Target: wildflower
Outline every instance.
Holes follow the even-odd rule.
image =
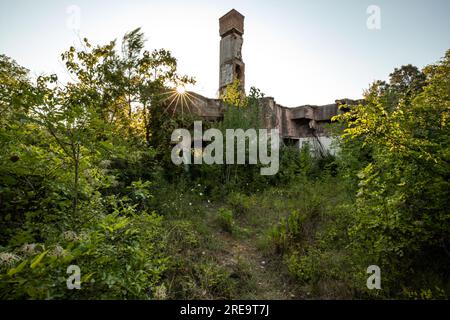
[[[20,260],[20,257],[12,253],[6,252],[2,252],[4,253],[0,253],[0,266],[4,266],[11,267],[18,261]]]
[[[66,255],[67,255],[65,249],[58,245],[49,252],[50,257],[51,256],[62,257]]]
[[[65,231],[63,234],[64,239],[68,241],[76,241],[80,240],[80,237],[73,231]]]
[[[167,290],[164,284],[161,285],[156,287],[155,289],[155,293],[154,295],[155,299],[160,300],[165,300],[167,297]]]
[[[36,252],[36,244],[32,243],[30,244],[23,244],[21,248],[20,249],[21,252],[27,256],[30,256],[35,254]]]

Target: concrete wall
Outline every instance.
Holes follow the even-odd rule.
[[[315,154],[324,154],[328,153],[334,155],[335,155],[338,150],[333,145],[333,139],[327,136],[319,136],[317,137],[310,137],[300,138],[298,142],[298,145],[299,149],[303,148],[307,143],[311,147],[311,151]]]
[[[219,120],[223,117],[224,109],[223,102],[219,99],[213,99],[207,98],[203,96],[193,92],[187,92],[186,94],[190,97],[186,99],[188,104],[188,108],[187,109],[201,117],[207,120],[212,121]]]
[[[337,152],[331,147],[332,141],[327,132],[326,125],[331,122],[331,118],[341,112],[338,107],[340,103],[352,104],[361,103],[360,99],[356,101],[347,99],[343,100],[336,100],[336,104],[330,104],[321,106],[307,105],[294,108],[288,108],[280,105],[271,97],[265,97],[260,100],[260,107],[262,110],[264,125],[267,129],[279,129],[281,140],[291,143],[295,143],[300,149],[305,143],[309,143],[313,150],[320,153],[327,152],[334,154]],[[222,120],[225,107],[221,100],[207,98],[193,92],[189,92],[189,110],[207,120],[212,121]]]

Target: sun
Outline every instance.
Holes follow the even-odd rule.
[[[195,100],[204,101],[201,100],[186,89],[185,83],[179,83],[162,93],[164,96],[163,101],[169,101],[165,107],[164,113],[170,109],[174,115],[178,111],[183,117],[184,112],[192,113],[192,108],[198,109],[198,102],[194,101]]]
[[[186,93],[186,90],[184,86],[182,85],[178,85],[176,88],[176,92],[181,95],[182,95]]]

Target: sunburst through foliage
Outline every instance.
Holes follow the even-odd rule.
[[[164,108],[164,113],[171,112],[172,116],[178,113],[183,117],[185,112],[192,113],[194,108],[198,110],[198,107],[195,101],[200,99],[190,92],[186,90],[186,87],[181,84],[164,93],[165,97],[162,102],[168,105]]]

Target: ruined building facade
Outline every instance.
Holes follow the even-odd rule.
[[[272,97],[265,97],[260,100],[260,107],[263,111],[264,123],[267,129],[278,128],[280,135],[280,140],[285,144],[296,145],[300,148],[307,142],[318,152],[333,152],[331,141],[326,129],[326,124],[330,123],[332,117],[338,114],[338,105],[346,103],[351,104],[357,102],[348,99],[338,100],[331,104],[318,106],[314,105],[307,105],[291,108],[279,105]],[[242,56],[242,51],[244,28],[244,16],[233,9],[219,19],[220,49],[219,93],[223,94],[229,84],[238,79],[243,91],[245,86],[245,66]],[[210,99],[195,93],[191,92],[195,102],[195,106],[192,110],[206,120],[221,120],[225,107],[220,99]]]

